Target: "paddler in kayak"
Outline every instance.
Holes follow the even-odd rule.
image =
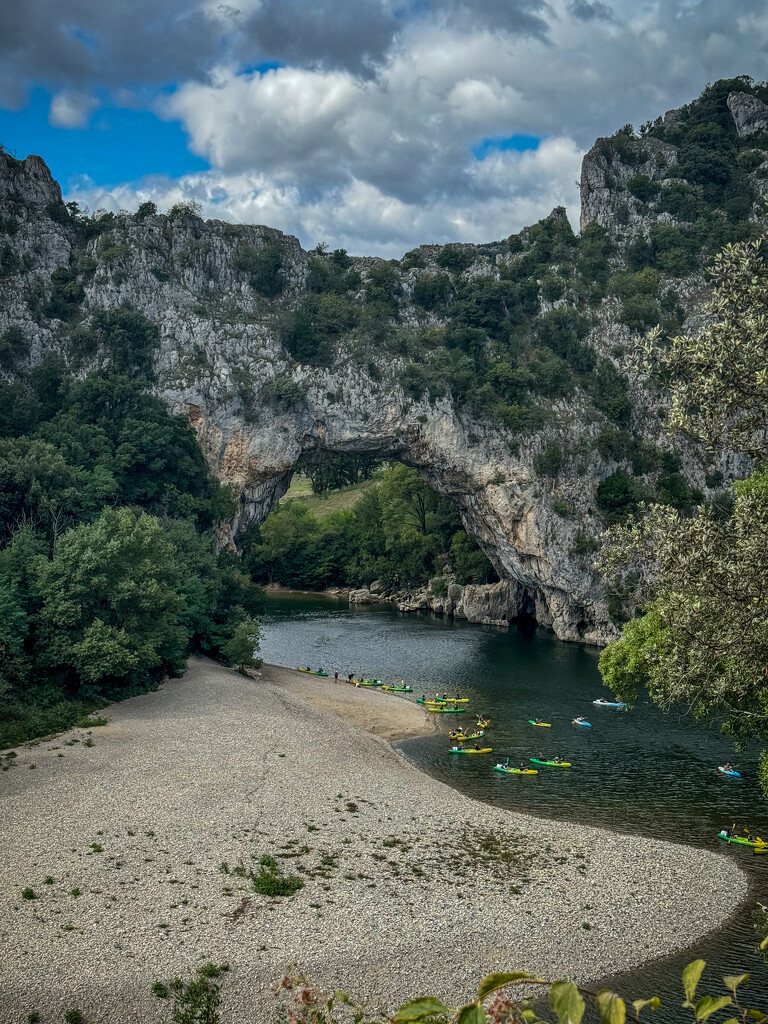
[[[585,716],[577,716],[574,720],[575,722],[580,723],[586,722],[587,720]]]

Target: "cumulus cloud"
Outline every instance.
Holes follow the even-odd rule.
[[[158,178],[105,190],[84,179],[66,197],[92,209],[134,210],[141,201],[153,200],[162,211],[179,200],[194,199],[202,203],[205,216],[236,222],[269,224],[296,235],[307,248],[321,241],[356,253],[394,258],[421,243],[463,240],[478,242],[504,237],[547,215],[555,205],[565,205],[577,219],[578,193],[576,183],[582,153],[571,139],[561,138],[546,140],[536,151],[498,151],[466,171],[473,184],[461,201],[448,194],[435,194],[426,201],[408,203],[358,179],[318,193],[279,183],[267,175],[250,172],[224,174],[213,170],[172,180]]]
[[[50,118],[71,127],[87,120],[89,87],[110,90],[183,125],[192,150],[209,161],[212,171],[173,182],[145,182],[106,194],[100,202],[130,205],[146,189],[161,200],[199,189],[209,213],[236,220],[259,219],[299,234],[304,242],[322,239],[360,251],[401,251],[422,240],[479,239],[544,215],[556,202],[568,201],[573,219],[579,153],[626,121],[638,124],[694,97],[707,81],[745,73],[764,74],[765,0],[576,0],[229,0],[137,0],[130,5],[91,0],[31,0],[0,7],[0,98],[18,99],[18,82],[40,80],[57,87]],[[497,151],[478,161],[471,154],[489,152],[484,140],[530,135],[543,141],[533,154]]]
[[[66,91],[54,95],[51,102],[49,112],[49,122],[54,126],[70,129],[86,127],[92,112],[98,105],[98,101],[92,96],[85,93]]]

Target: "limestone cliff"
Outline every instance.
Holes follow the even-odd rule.
[[[423,246],[394,266],[378,259],[356,258],[348,263],[348,300],[365,311],[352,326],[334,331],[324,366],[292,357],[286,345],[286,324],[310,292],[313,268],[327,257],[305,253],[296,239],[273,229],[202,220],[191,211],[79,218],[69,214],[44,162],[34,155],[21,162],[0,151],[0,333],[16,324],[30,344],[28,360],[33,365],[52,349],[66,353],[69,332],[95,309],[131,307],[159,325],[158,389],[169,405],[189,418],[210,465],[241,494],[238,515],[222,528],[224,541],[233,542],[250,522],[261,522],[288,487],[297,461],[305,453],[365,453],[415,466],[435,490],[455,501],[466,527],[484,549],[503,581],[492,590],[448,593],[441,610],[488,622],[505,622],[526,609],[565,640],[603,643],[615,635],[605,591],[591,561],[604,524],[595,502],[596,486],[617,468],[617,456],[601,454],[598,439],[609,423],[580,384],[566,396],[535,399],[543,413],[536,427],[522,429],[457,400],[455,393],[436,394],[403,385],[416,334],[428,342],[441,323],[440,315],[413,301],[420,282],[440,281],[448,266],[440,246]],[[678,158],[675,145],[656,139],[601,139],[583,160],[581,226],[600,225],[611,242],[610,270],[622,269],[625,246],[655,223],[675,223],[671,215],[658,211],[658,197],[669,185],[666,174]],[[452,247],[462,259],[450,271],[453,281],[513,281],[536,236],[532,228],[504,243]],[[610,294],[590,298],[588,346],[599,357],[620,371],[630,364],[637,331],[621,320],[619,299]],[[629,428],[633,435],[667,449],[659,417],[659,397],[635,381]],[[687,313],[695,313],[704,289],[703,279],[695,273],[676,280],[662,274],[658,303],[671,291]],[[555,253],[551,273],[565,279],[565,291],[535,295],[537,315],[585,303],[572,295]],[[369,301],[387,266],[397,275],[397,310]],[[709,494],[707,467],[695,451],[681,450],[686,475],[702,493]],[[260,287],[257,278],[271,258],[279,264],[279,289]],[[542,471],[540,458],[554,442],[565,457],[553,472]],[[58,320],[50,300],[64,286],[72,315]],[[746,130],[745,102],[731,104],[739,132]],[[719,469],[727,475],[731,465],[725,456]],[[750,107],[751,125],[763,115]]]

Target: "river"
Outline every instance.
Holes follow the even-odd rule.
[[[492,717],[493,758],[457,758],[448,753],[447,731],[471,716],[440,716],[440,734],[402,743],[402,752],[423,770],[463,792],[491,804],[548,818],[583,822],[631,835],[640,834],[717,849],[717,831],[733,822],[768,835],[765,800],[756,783],[757,749],[738,756],[716,727],[706,727],[677,710],[664,714],[644,700],[629,712],[593,706],[592,700],[605,695],[597,667],[597,649],[560,642],[550,632],[483,627],[428,614],[401,615],[389,606],[355,607],[319,595],[271,595],[263,622],[262,657],[269,662],[289,667],[304,666],[392,680],[403,677],[414,689],[414,697],[444,690],[471,698],[471,708]],[[750,971],[749,1006],[768,1004],[768,968],[754,951],[755,937],[750,918],[756,898],[768,902],[768,854],[757,856],[748,848],[728,848],[725,854],[736,858],[752,877],[752,895],[726,926],[677,955],[618,977],[603,980],[631,999],[658,994],[664,1006],[648,1019],[665,1023],[679,1020],[681,969],[691,960],[701,956],[708,965],[699,991],[722,994],[721,975]],[[560,755],[574,764],[571,770],[542,769],[536,777],[505,776],[491,770],[499,754],[516,762],[540,755]],[[725,779],[715,769],[729,759],[738,766],[743,779]],[[593,726],[587,730],[570,724],[575,716],[584,714]],[[549,730],[528,725],[530,717],[551,723]],[[684,943],[687,923],[681,918],[678,926]]]

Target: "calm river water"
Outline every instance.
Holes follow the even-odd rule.
[[[420,768],[461,791],[496,806],[528,812],[541,817],[569,820],[716,849],[719,829],[734,822],[768,834],[768,807],[756,784],[757,751],[737,756],[727,739],[678,712],[663,714],[643,701],[629,713],[595,706],[591,702],[604,694],[597,667],[597,649],[560,642],[543,629],[526,635],[517,630],[482,627],[427,614],[401,615],[389,607],[358,608],[317,595],[271,596],[263,623],[262,655],[266,661],[290,667],[305,666],[386,679],[403,678],[414,687],[414,697],[438,689],[471,697],[471,707],[492,717],[493,759],[458,759],[448,754],[447,732],[464,716],[440,716],[441,734],[402,743],[402,751]],[[679,1020],[681,967],[701,956],[708,964],[700,991],[721,994],[720,976],[751,971],[751,1006],[768,1004],[768,968],[754,952],[755,938],[750,919],[756,897],[768,903],[768,854],[756,857],[749,848],[726,848],[752,876],[753,897],[724,929],[687,949],[686,953],[607,981],[630,998],[659,994],[664,1006],[648,1020],[669,1022]],[[541,771],[535,777],[507,777],[491,770],[497,754],[517,761],[541,754],[562,756],[575,764],[571,771]],[[737,781],[719,776],[715,768],[728,759],[737,765],[744,777]],[[591,730],[571,725],[573,717],[584,714],[592,724]],[[553,724],[551,729],[533,728],[526,720],[538,717]],[[685,917],[676,923],[685,942]]]

